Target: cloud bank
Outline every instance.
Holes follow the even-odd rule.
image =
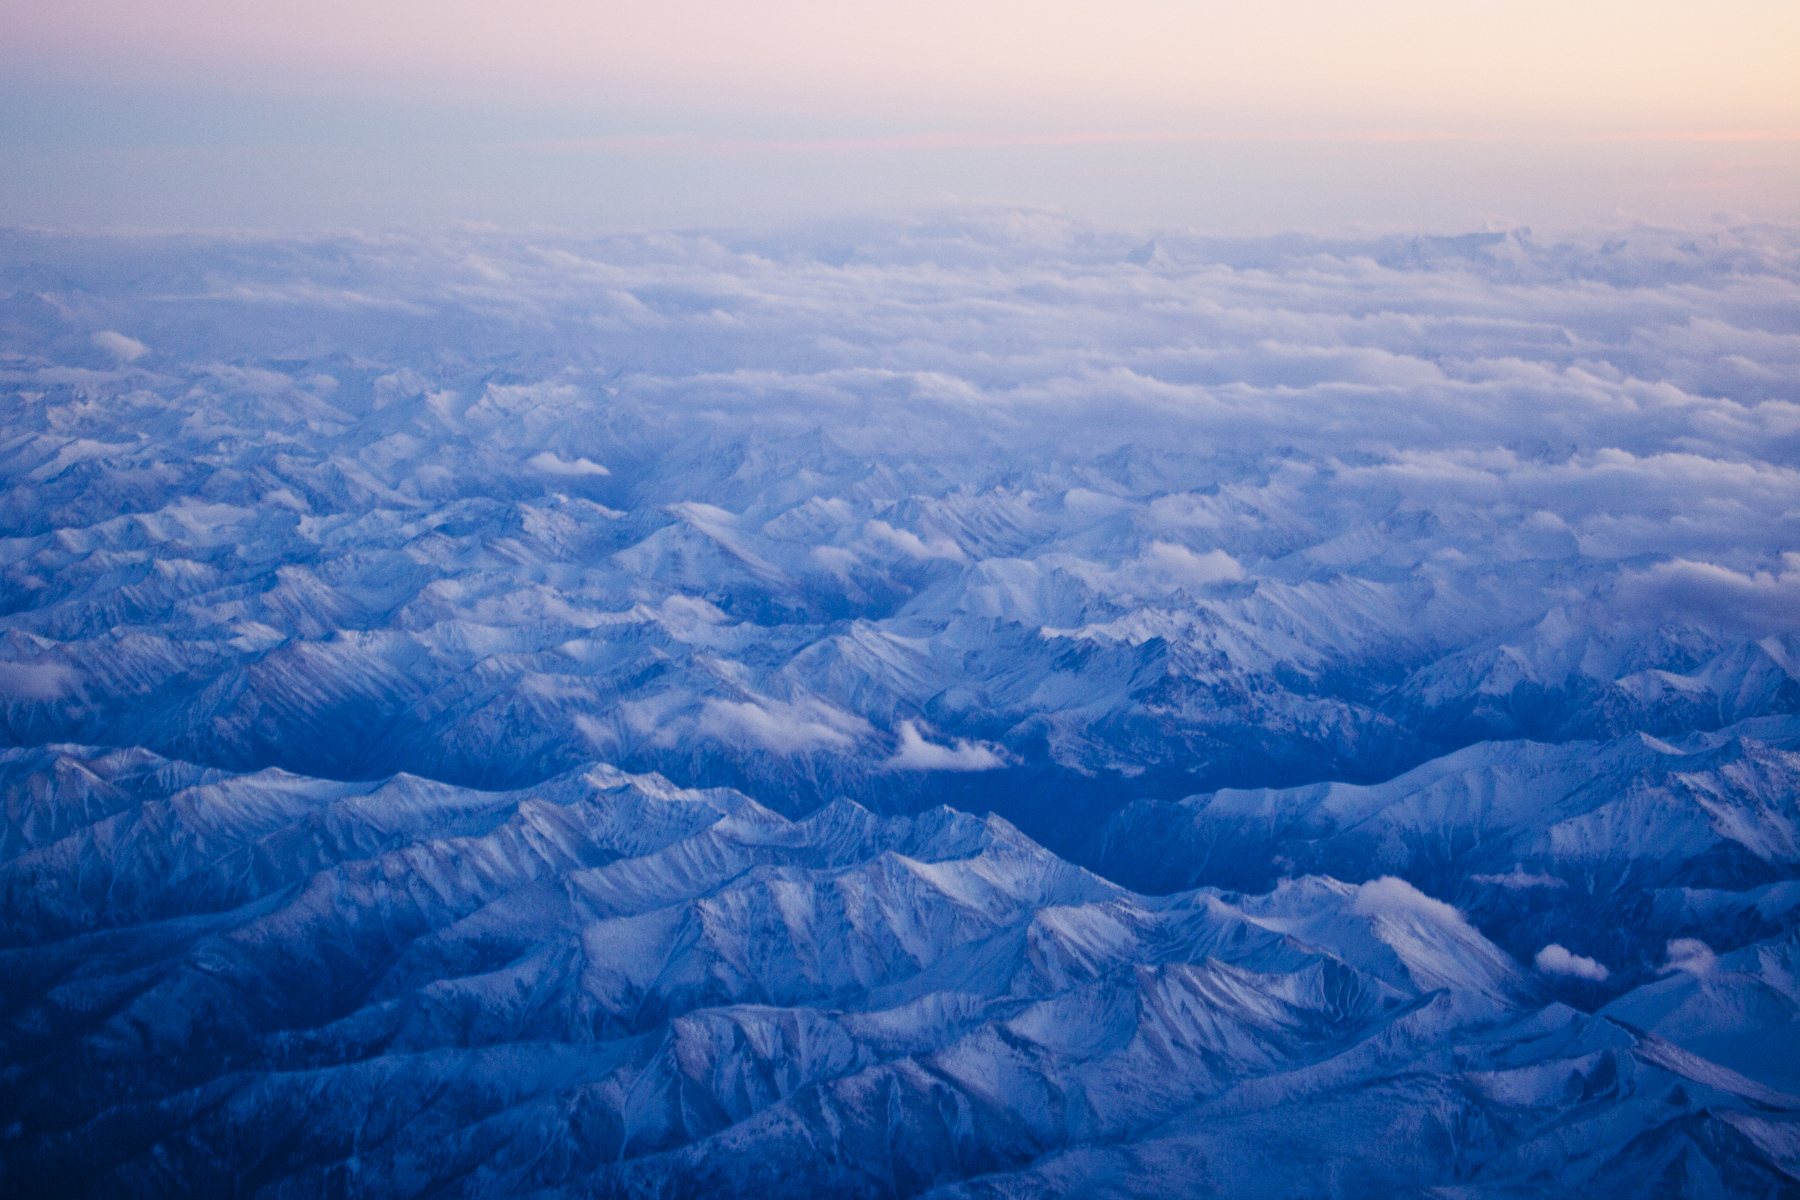
[[[1268,781],[1391,776],[1448,747],[1486,738],[1675,734],[1790,708],[1799,681],[1800,239],[1792,230],[1628,231],[1614,239],[1556,243],[1518,232],[1430,238],[1228,240],[1105,229],[1037,210],[965,209],[774,230],[575,237],[457,229],[438,234],[132,242],[16,232],[0,241],[4,408],[0,461],[0,645],[13,739],[156,744],[199,761],[359,773],[398,769],[485,783],[541,778],[579,756],[744,785],[802,806],[857,788],[910,796],[1036,772],[1122,795],[1171,795]]]

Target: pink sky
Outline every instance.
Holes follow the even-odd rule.
[[[0,9],[0,61],[14,74],[137,84],[524,99],[773,114],[811,112],[925,128],[1241,130],[1285,135],[1377,130],[1424,136],[1800,130],[1800,5],[1792,1],[1517,0],[1504,4],[1424,0],[1068,3],[1055,0],[912,0],[906,4],[845,0],[593,2],[570,0],[321,0],[251,4],[236,0],[12,0]]]
[[[1793,0],[1361,0],[1114,0],[840,0],[597,2],[570,0],[5,0],[0,18],[0,223],[261,227],[470,219],[601,227],[778,220],[856,208],[959,202],[1042,203],[1098,218],[1227,228],[1374,226],[1400,228],[1800,219],[1800,4]]]

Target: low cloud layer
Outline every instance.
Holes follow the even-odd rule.
[[[1685,613],[1723,625],[1733,631],[1761,632],[1800,628],[1800,552],[1788,551],[1780,555],[1779,566],[1752,572],[1735,570],[1712,563],[1679,558],[1624,575],[1620,590],[1626,603],[1652,613]]]
[[[8,392],[0,444],[0,646],[16,738],[106,743],[165,736],[168,752],[242,766],[327,754],[342,773],[400,769],[479,781],[500,739],[521,779],[594,755],[648,770],[715,771],[816,800],[861,779],[897,789],[972,785],[1017,765],[1154,795],[1255,781],[1276,762],[1294,778],[1387,777],[1443,746],[1486,737],[1611,735],[1503,697],[1607,696],[1582,710],[1677,731],[1776,710],[1800,680],[1800,328],[1800,239],[1790,230],[1628,231],[1613,239],[1553,244],[1521,232],[1430,238],[1224,240],[1111,230],[1032,210],[956,210],[787,230],[576,238],[469,230],[320,239],[129,241],[15,233],[0,244],[0,385]],[[1516,871],[1496,887],[1550,886]]]

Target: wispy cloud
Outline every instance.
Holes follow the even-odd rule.
[[[1474,874],[1469,877],[1472,882],[1514,890],[1527,890],[1539,888],[1560,889],[1568,886],[1564,881],[1547,873],[1527,873],[1519,863],[1511,871],[1501,874]]]
[[[123,363],[133,362],[149,353],[149,347],[142,342],[117,332],[108,330],[96,332],[92,336],[92,343]]]

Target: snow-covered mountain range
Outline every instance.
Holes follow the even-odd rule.
[[[1774,228],[1552,244],[1523,233],[1353,241],[1126,236],[1038,212],[974,211],[755,235],[519,236],[476,230],[294,240],[0,234],[0,1055],[0,1178],[17,1194],[460,1195],[1789,1195],[1800,1189],[1800,406],[1800,237]]]
[[[1721,1005],[1712,974],[1672,995],[1668,981],[1631,991],[1598,1016],[1548,1001],[1534,978],[1449,906],[1391,875],[1358,885],[1301,875],[1259,895],[1203,890],[1140,896],[1054,857],[1003,820],[940,809],[885,819],[842,799],[795,823],[731,790],[694,791],[596,766],[517,792],[474,792],[405,776],[362,785],[204,769],[138,752],[49,747],[6,756],[16,848],[4,865],[8,1175],[19,1194],[318,1194],[939,1195],[1133,1194],[1363,1194],[1455,1184],[1479,1193],[1642,1195],[1673,1178],[1720,1176],[1734,1195],[1791,1189],[1800,1101],[1681,1048],[1683,1036],[1716,1037],[1720,1023],[1668,1019],[1672,1006]],[[1763,1040],[1793,1039],[1792,936],[1761,951]],[[68,829],[33,823],[50,780]],[[1647,1012],[1669,1027],[1659,1036],[1628,1022]]]

